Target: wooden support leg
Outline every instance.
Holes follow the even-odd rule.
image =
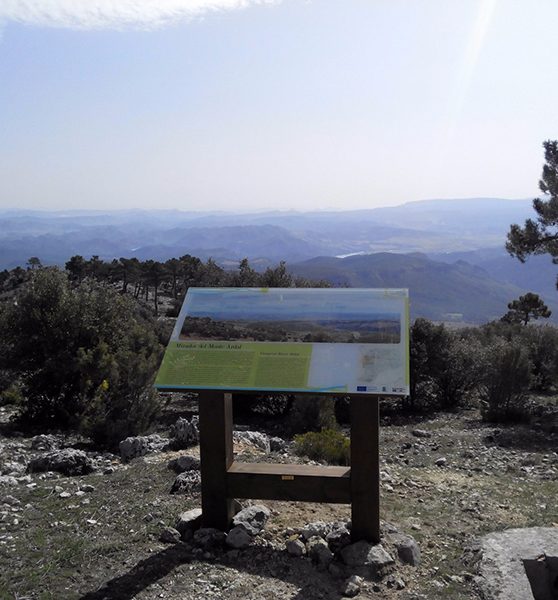
[[[224,531],[228,530],[232,518],[235,512],[235,504],[233,499],[228,498],[227,481],[227,471],[233,460],[233,449],[232,432],[233,426],[232,403],[232,395],[216,391],[208,391],[199,394],[199,417],[202,501],[202,527],[213,527]]]
[[[363,396],[351,396],[350,404],[351,408],[351,490],[352,536],[353,541],[365,540],[374,543],[380,543],[380,510],[379,437],[379,397]]]

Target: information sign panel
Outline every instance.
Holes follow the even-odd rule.
[[[407,395],[409,391],[409,328],[408,289],[302,288],[189,288],[155,383],[158,389],[210,389],[362,394],[386,394]]]

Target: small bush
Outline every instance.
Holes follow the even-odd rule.
[[[510,343],[502,339],[492,343],[487,352],[490,361],[486,364],[481,393],[483,404],[481,412],[484,420],[500,422],[524,420],[528,415],[529,411],[527,401],[527,395],[531,379],[531,366],[526,349],[517,343]]]
[[[329,397],[306,396],[296,395],[293,400],[292,406],[289,413],[288,426],[291,433],[300,433],[310,431],[319,431],[323,429],[335,429],[337,425],[334,408],[334,402],[333,398]]]
[[[295,447],[295,453],[301,456],[307,456],[313,460],[325,461],[330,464],[349,465],[350,461],[350,442],[348,438],[338,430],[330,429],[324,429],[319,432],[309,432],[304,434],[296,435],[294,439]]]

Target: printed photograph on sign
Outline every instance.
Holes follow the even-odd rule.
[[[409,388],[408,290],[325,288],[189,288],[156,380],[156,387],[163,389],[208,389],[300,392],[408,394]]]
[[[242,294],[242,303],[231,302],[230,292],[216,293],[208,297],[194,296],[180,330],[179,338],[197,340],[294,342],[317,343],[399,343],[401,335],[401,325],[400,314],[393,312],[371,312],[369,299],[361,293],[345,293],[341,301],[331,294],[321,298],[309,295],[307,290],[287,292],[271,289],[263,294],[261,290],[245,290]]]

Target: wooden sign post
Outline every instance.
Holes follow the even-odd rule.
[[[352,504],[352,539],[379,543],[379,396],[403,396],[409,394],[409,299],[407,289],[289,288],[189,288],[154,385],[161,390],[187,390],[199,393],[200,443],[202,486],[202,519],[204,526],[227,530],[235,511],[236,498],[265,499]],[[237,393],[290,393],[349,397],[351,414],[350,467],[243,463],[234,460],[232,394]]]
[[[233,461],[233,435],[232,393],[210,390],[199,393],[199,414],[202,496],[202,516],[203,526],[227,530],[235,511],[235,498],[341,503],[351,503],[352,527],[351,533],[353,541],[364,540],[374,543],[380,542],[380,518],[379,514],[380,494],[379,459],[379,396],[358,394],[350,397],[351,425],[350,467],[252,463]]]

